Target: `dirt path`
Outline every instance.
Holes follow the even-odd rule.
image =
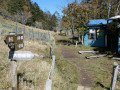
[[[91,77],[89,75],[87,71],[85,70],[84,69],[85,66],[83,64],[79,63],[78,64],[78,59],[80,61],[81,60],[79,56],[75,55],[78,53],[78,50],[69,48],[64,46],[65,45],[60,45],[61,53],[65,59],[66,58],[69,62],[70,60],[70,63],[76,66],[78,70],[79,75],[78,79],[79,77],[79,84],[86,87],[90,87],[93,86],[93,82]],[[88,89],[83,89],[86,90]],[[78,90],[80,90],[79,88]]]

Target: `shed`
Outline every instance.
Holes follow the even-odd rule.
[[[118,52],[120,55],[120,23],[117,27],[119,31],[117,32],[119,32],[118,37]]]
[[[116,43],[115,43],[117,48],[116,48],[118,52],[119,55],[120,53],[120,15],[116,15],[118,16],[114,16],[109,19],[110,20],[113,22],[115,21],[119,23],[119,25],[117,27],[116,25],[117,35],[115,35],[117,39],[118,39]]]
[[[93,19],[88,21],[90,22],[87,24],[88,28],[89,29],[85,31],[84,38],[84,45],[88,46],[99,47],[103,47],[107,46],[107,29],[106,31],[107,20],[105,19]]]

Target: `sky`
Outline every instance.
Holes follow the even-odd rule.
[[[41,10],[45,11],[49,10],[52,15],[55,11],[57,11],[61,14],[59,15],[63,15],[62,12],[63,7],[66,6],[67,6],[67,4],[75,0],[30,0],[34,2],[35,2],[39,5],[40,9],[43,9]]]

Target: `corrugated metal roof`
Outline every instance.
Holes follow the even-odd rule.
[[[88,21],[90,22],[86,25],[100,25],[107,24],[107,20],[105,19],[93,19]]]
[[[111,17],[110,19],[120,19],[120,15],[116,15],[118,16]]]

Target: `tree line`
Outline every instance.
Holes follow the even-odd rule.
[[[32,2],[29,0],[0,0],[0,15],[1,15],[5,18],[11,19],[12,20],[26,25],[33,26],[38,28],[51,30],[55,30],[55,28],[58,24],[58,21],[60,16],[58,12],[57,11],[53,14],[52,14],[48,11],[45,12],[41,9],[40,8],[36,2]]]
[[[116,15],[120,15],[120,0],[75,0],[71,3],[68,3],[67,7],[64,7],[62,13],[63,11],[63,15],[64,14],[62,18],[61,25],[67,29],[65,30],[69,30],[71,27],[73,36],[75,31],[76,32],[77,32],[79,36],[78,40],[81,41],[82,39],[83,33],[84,35],[84,30],[88,28],[87,27],[85,24],[89,22],[90,19],[108,19],[108,18]]]

